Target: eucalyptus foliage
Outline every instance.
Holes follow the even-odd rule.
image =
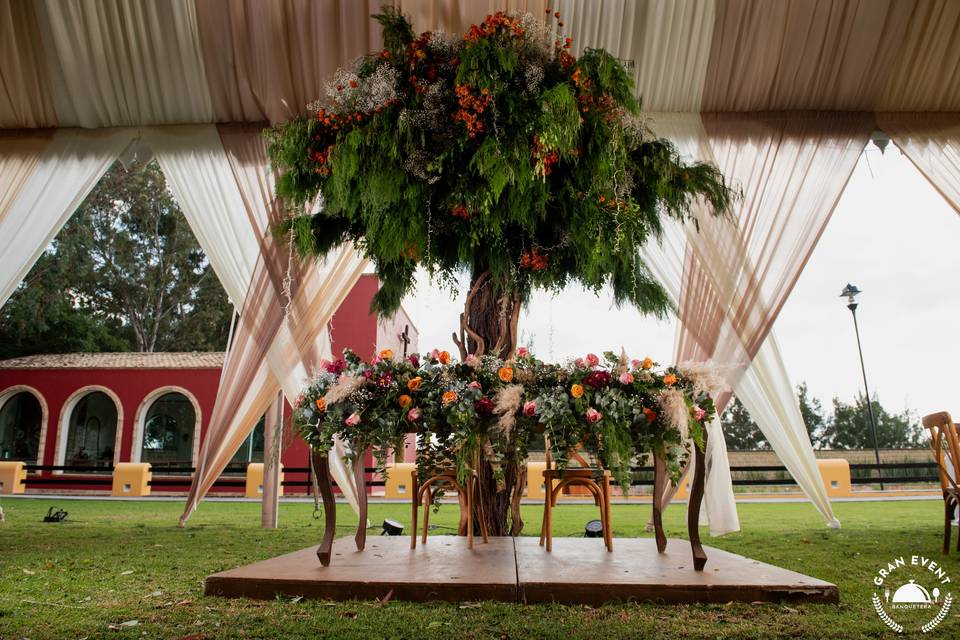
[[[555,17],[495,14],[460,37],[431,31],[416,36],[407,18],[388,6],[376,18],[383,27],[385,48],[340,71],[327,83],[327,96],[310,106],[310,113],[268,131],[269,155],[281,174],[276,191],[300,213],[319,199],[319,210],[291,221],[301,252],[321,255],[344,242],[353,242],[374,264],[382,284],[374,304],[380,312],[391,313],[412,289],[418,265],[445,279],[466,270],[475,275],[489,270],[497,290],[525,300],[535,288],[554,290],[575,281],[595,291],[609,284],[618,303],[629,302],[642,311],[661,315],[668,310],[667,297],[639,255],[639,247],[662,232],[664,218],[689,219],[694,201],[703,200],[717,213],[728,209],[731,194],[718,170],[706,163],[684,163],[671,143],[653,135],[641,116],[631,78],[619,61],[601,49],[587,49],[578,59],[570,54],[571,41],[559,35]]]

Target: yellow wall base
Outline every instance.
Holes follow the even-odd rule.
[[[0,464],[0,494],[22,494],[25,489],[25,481],[27,473],[25,467],[25,463],[21,461],[2,461]]]
[[[152,478],[151,467],[150,463],[118,463],[115,467],[113,473],[112,496],[140,497],[149,496],[152,491],[149,483]]]
[[[245,497],[253,499],[262,499],[263,495],[264,463],[250,463],[247,467],[246,474]],[[282,482],[284,478],[283,467],[281,463],[280,468],[279,480],[281,484],[278,488],[278,496],[284,495]]]

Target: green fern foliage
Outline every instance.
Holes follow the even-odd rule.
[[[719,172],[708,164],[683,162],[671,142],[655,137],[644,123],[630,77],[620,62],[602,49],[588,49],[578,59],[570,54],[571,41],[559,35],[555,19],[497,13],[459,37],[427,32],[416,36],[408,19],[388,6],[374,18],[383,26],[385,47],[330,78],[327,95],[309,106],[310,115],[286,122],[267,132],[270,158],[280,173],[276,192],[297,212],[319,201],[318,211],[291,222],[298,249],[306,255],[321,255],[343,242],[354,243],[375,265],[382,284],[374,304],[381,313],[391,314],[413,287],[418,265],[446,280],[466,269],[474,274],[489,270],[496,288],[525,300],[535,288],[556,290],[575,281],[594,291],[610,284],[618,303],[630,303],[645,312],[662,315],[669,310],[668,299],[639,254],[640,246],[662,234],[664,218],[688,220],[696,202],[705,202],[715,213],[728,210],[732,194]]]

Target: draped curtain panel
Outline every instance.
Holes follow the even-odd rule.
[[[654,130],[676,141],[683,155],[714,162],[742,193],[731,219],[700,215],[700,230],[687,226],[679,297],[679,328],[676,355],[677,362],[712,360],[725,366],[727,379],[795,478],[830,524],[836,524],[820,478],[795,397],[770,329],[820,236],[853,169],[872,128],[872,119],[860,115],[812,117],[758,116],[748,117],[711,115],[699,116],[653,115]],[[762,351],[762,362],[750,365]],[[728,398],[719,398],[721,408]]]
[[[188,127],[172,132],[170,127],[148,131],[148,144],[154,151],[197,234],[216,239],[214,246],[203,248],[220,263],[237,291],[240,313],[191,490],[181,523],[186,521],[281,389],[292,403],[304,385],[308,372],[318,365],[320,357],[329,356],[329,339],[325,328],[334,311],[359,277],[363,261],[352,252],[343,252],[359,265],[355,275],[348,269],[317,270],[316,265],[290,261],[287,244],[275,240],[270,226],[282,220],[283,210],[273,196],[275,181],[266,156],[260,127],[201,127]],[[340,489],[356,509],[357,490],[349,470],[337,454],[332,462],[332,471]],[[326,305],[304,299],[326,286]],[[285,316],[285,293],[288,283],[290,299],[290,323]],[[318,307],[322,313],[309,313]]]
[[[60,126],[102,127],[213,121],[213,113],[205,72],[201,60],[195,7],[192,0],[130,0],[126,2],[93,2],[82,0],[38,0],[33,3],[47,60],[47,69]]]
[[[917,168],[958,213],[960,213],[960,114],[921,114],[878,114],[878,124]]]
[[[5,303],[58,232],[130,141],[130,133],[123,131],[95,131],[59,130],[51,137],[43,136],[16,139],[0,138],[0,169],[3,173],[0,184],[4,189],[0,196],[0,264],[3,268],[0,284],[0,305]]]
[[[55,127],[58,123],[47,79],[46,68],[46,55],[40,39],[39,28],[31,0],[0,0],[0,128],[20,128]]]

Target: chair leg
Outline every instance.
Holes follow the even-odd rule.
[[[545,496],[544,501],[541,528],[539,545],[544,547],[546,533],[547,521],[547,511],[548,507],[547,504],[550,498],[552,487],[552,481],[545,478],[543,483]]]
[[[418,532],[417,528],[419,503],[419,485],[417,472],[415,469],[412,473],[412,482],[411,480],[412,492],[411,498],[412,508],[411,535],[411,549],[415,549],[416,545]]]
[[[466,498],[467,536],[467,544],[469,550],[473,548],[474,529],[473,524],[473,501],[474,479],[473,475],[471,473],[467,479],[465,488]]]
[[[960,517],[960,501],[955,500],[954,498],[953,507],[950,514],[951,525],[952,527],[953,513],[954,509],[958,510],[958,517]],[[960,552],[960,530],[958,530],[957,544],[956,547],[957,551]]]
[[[604,526],[604,536],[608,552],[613,552],[613,544],[611,514],[611,509],[610,505],[611,497],[611,485],[609,476],[604,474],[601,494],[602,498],[602,506],[601,506],[605,521]]]
[[[546,547],[547,553],[552,552],[552,509],[554,501],[553,491],[551,490],[547,495],[545,506],[546,511],[545,514],[545,525]]]
[[[944,518],[945,516],[944,527],[943,552],[945,554],[949,554],[950,550],[950,543],[952,523],[953,501],[950,496],[946,496],[944,503]],[[960,542],[960,534],[958,534],[958,542]]]
[[[424,519],[422,533],[422,543],[426,544],[427,540],[429,520],[429,513],[432,500],[432,488],[428,485],[425,489],[423,499]]]

